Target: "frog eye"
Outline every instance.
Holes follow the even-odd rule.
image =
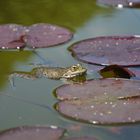
[[[76,68],[78,66],[73,65],[72,68]]]
[[[48,75],[45,71],[43,74],[46,78]]]
[[[72,67],[72,71],[73,71],[77,70],[77,66],[73,65]]]

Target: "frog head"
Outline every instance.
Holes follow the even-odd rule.
[[[76,76],[81,75],[85,73],[86,73],[87,69],[81,66],[83,65],[79,64],[76,64],[78,65],[72,65],[72,66],[67,68],[65,73],[63,74],[62,78],[68,78],[66,79],[71,78],[72,78]]]

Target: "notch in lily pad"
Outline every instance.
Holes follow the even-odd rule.
[[[77,121],[95,124],[110,125],[115,124],[119,124],[136,123],[140,122],[140,108],[139,110],[140,104],[140,81],[135,80],[131,80],[119,78],[107,78],[109,79],[105,79],[89,80],[82,84],[65,85],[61,86],[56,89],[56,96],[60,101],[56,104],[56,108],[59,113],[68,118]]]
[[[69,49],[72,53],[73,56],[82,61],[86,63],[92,64],[103,65],[114,65],[114,64],[122,66],[139,66],[140,64],[140,36],[102,36],[104,37],[99,37],[83,40],[76,43],[72,45]]]
[[[25,41],[24,43],[23,36],[25,35],[24,31],[24,27],[20,25],[14,24],[4,24],[6,25],[1,25],[0,28],[0,49],[19,49],[24,47],[25,45]]]
[[[25,26],[14,24],[9,24],[1,25],[0,28],[0,49],[19,49],[23,48],[27,46],[31,48],[44,48],[61,44],[65,43],[71,39],[73,35],[71,31],[70,30],[63,27],[58,26],[45,23],[37,23],[39,24],[34,24],[30,26]]]

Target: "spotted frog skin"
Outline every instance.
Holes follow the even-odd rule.
[[[87,71],[86,68],[82,67],[82,65],[80,64],[76,64],[78,65],[73,65],[69,67],[64,68],[58,67],[37,67],[32,69],[32,71],[28,72],[16,71],[10,74],[10,77],[19,77],[29,79],[34,79],[38,78],[45,77],[52,79],[59,79],[63,78],[68,79],[75,77],[79,75],[83,75]]]

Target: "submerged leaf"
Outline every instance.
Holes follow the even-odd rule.
[[[111,78],[113,79],[104,79],[92,80],[88,81],[83,84],[64,85],[56,89],[56,97],[61,100],[61,101],[57,103],[56,108],[63,115],[76,120],[96,124],[109,124],[126,123],[130,123],[139,122],[140,120],[140,108],[139,110],[140,104],[140,81],[133,80],[119,79],[115,79]]]
[[[103,77],[104,78],[110,78],[114,77],[119,78],[126,78],[130,79],[130,78],[135,76],[136,75],[129,70],[128,69],[118,65],[109,65],[111,66],[107,66],[99,71],[99,72]]]
[[[126,66],[131,65],[140,65],[140,37],[138,36],[122,36],[124,37],[118,36],[103,36],[105,37],[101,37],[93,38],[81,41],[74,44],[68,49],[73,52],[71,53],[80,60],[81,60],[87,63],[105,65],[110,65],[114,64]]]
[[[52,128],[50,127],[42,127],[40,126],[36,127],[38,126],[31,127],[26,126],[22,127],[12,128],[11,129],[0,132],[0,140],[59,140],[59,138],[63,135],[64,131],[64,129],[60,128],[59,128],[52,126]]]

